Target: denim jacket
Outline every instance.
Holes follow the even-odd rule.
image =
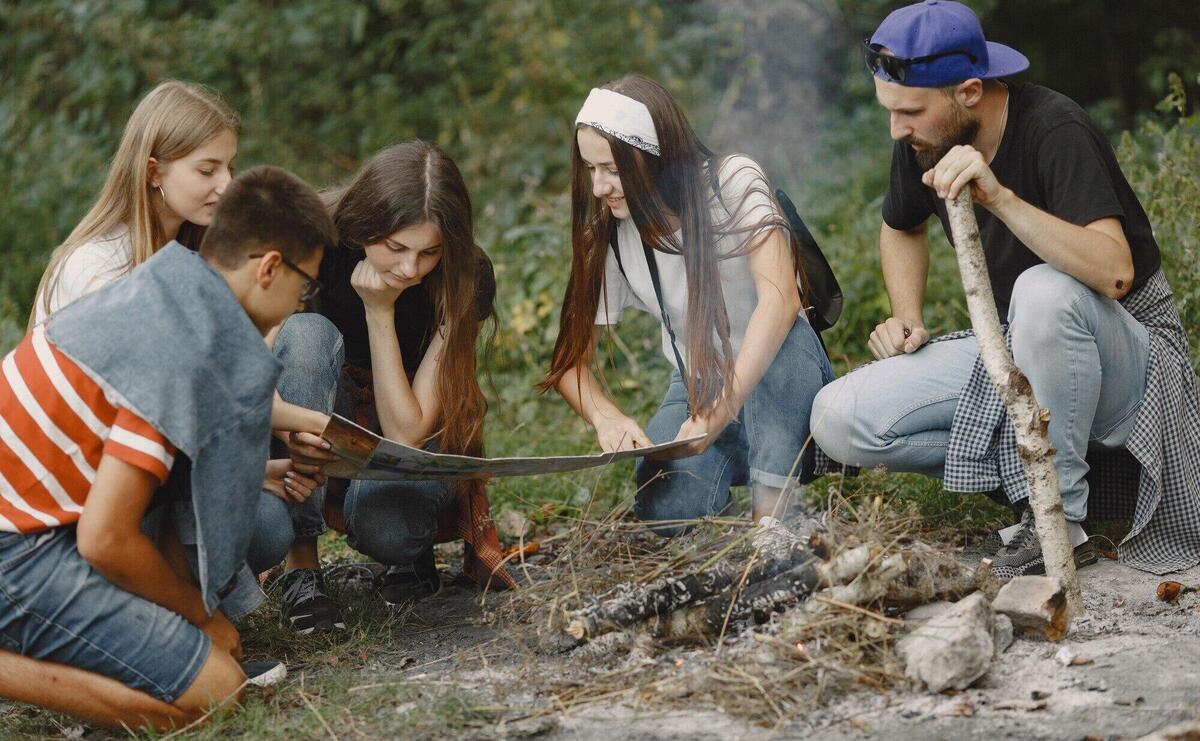
[[[125,278],[84,297],[57,312],[47,320],[46,335],[55,346],[87,371],[110,393],[162,433],[191,463],[190,480],[196,531],[198,577],[206,609],[210,612],[236,588],[238,572],[243,569],[256,518],[265,461],[269,453],[270,415],[274,389],[282,368],[222,277],[199,256],[173,241]]]

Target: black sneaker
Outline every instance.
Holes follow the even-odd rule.
[[[993,558],[993,572],[1000,580],[1008,580],[1019,576],[1045,574],[1045,565],[1040,543],[1037,537],[1032,510],[1026,509],[1022,516],[1021,526],[1007,545],[1001,545]],[[1098,560],[1098,553],[1089,539],[1073,549],[1074,561],[1077,569],[1094,563]]]
[[[326,631],[345,628],[338,605],[326,595],[324,583],[319,570],[315,569],[294,569],[284,573],[276,583],[282,591],[281,624],[301,635],[307,635],[317,631]]]
[[[421,600],[435,595],[440,592],[442,585],[440,575],[437,570],[432,546],[419,556],[416,562],[411,564],[390,566],[375,579],[374,588],[384,602],[390,606],[396,606]]]
[[[240,665],[245,676],[247,684],[258,687],[267,687],[277,684],[287,676],[287,670],[285,665],[277,660],[265,659],[267,660],[257,660],[241,661]]]

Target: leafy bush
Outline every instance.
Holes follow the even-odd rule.
[[[1148,121],[1135,133],[1124,133],[1117,151],[1121,165],[1147,212],[1163,256],[1163,269],[1171,284],[1185,331],[1189,336],[1193,367],[1200,368],[1200,338],[1195,334],[1200,325],[1200,113],[1179,118],[1175,125],[1166,125],[1154,120]],[[1178,115],[1187,109],[1179,76],[1174,76],[1172,92],[1159,107],[1161,112]]]
[[[782,6],[616,0],[607,4],[575,0],[300,0],[288,3],[118,0],[46,0],[0,7],[0,164],[7,176],[0,184],[0,352],[19,340],[46,255],[74,226],[98,190],[126,119],[140,94],[168,76],[205,83],[222,93],[244,119],[238,167],[264,162],[288,167],[318,186],[339,182],[379,147],[414,136],[437,142],[458,161],[474,197],[479,239],[497,265],[501,322],[491,365],[489,447],[491,454],[536,454],[588,449],[595,443],[586,428],[557,397],[534,397],[531,386],[548,363],[569,261],[567,161],[574,112],[592,85],[631,71],[651,74],[676,93],[704,139],[755,154],[796,200],[834,266],[846,293],[846,312],[826,339],[841,373],[866,357],[866,337],[890,310],[878,266],[880,207],[888,176],[887,124],[858,56],[857,42],[895,1],[798,2],[796,16],[781,25]],[[1120,158],[1156,229],[1187,329],[1200,327],[1199,229],[1200,127],[1195,114],[1172,123],[1148,123],[1122,139]],[[644,422],[655,407],[667,373],[653,317],[641,316],[621,325],[609,348],[615,394],[624,408]],[[583,508],[594,491],[616,501],[631,495],[627,466],[590,475],[496,482],[500,502],[557,502]],[[968,323],[952,250],[934,226],[925,319],[935,333]],[[999,13],[1001,4],[980,0],[976,10]],[[790,34],[799,27],[811,37],[801,43]],[[1175,109],[1187,111],[1177,84]]]
[[[574,113],[592,85],[633,70],[659,77],[686,100],[703,87],[706,42],[717,27],[698,21],[700,9],[642,0],[612,2],[516,0],[307,0],[295,3],[223,2],[172,2],[48,0],[38,3],[0,5],[0,57],[6,60],[0,83],[0,164],[7,176],[0,184],[0,241],[6,256],[0,279],[0,315],[10,327],[23,325],[47,254],[75,225],[97,193],[124,124],[139,96],[161,80],[173,77],[207,84],[222,94],[243,117],[238,167],[265,162],[288,167],[318,186],[339,182],[379,148],[403,139],[421,137],[444,147],[461,167],[477,207],[480,242],[503,268],[501,307],[517,310],[523,331],[501,339],[514,360],[541,362],[543,339],[521,351],[529,328],[524,300],[530,299],[541,331],[565,281],[566,167]]]

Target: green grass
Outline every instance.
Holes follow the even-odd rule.
[[[238,710],[216,716],[209,723],[186,733],[188,739],[291,739],[330,738],[329,728],[339,737],[364,734],[373,738],[446,738],[496,723],[501,712],[468,691],[440,682],[436,665],[414,675],[413,670],[422,668],[409,655],[420,650],[416,636],[430,628],[412,621],[410,611],[384,609],[374,598],[361,592],[333,592],[342,605],[348,630],[335,635],[296,636],[278,625],[278,596],[239,625],[248,659],[275,658],[284,660],[290,671],[286,681],[270,689],[248,689]],[[80,725],[72,719],[22,706],[0,711],[0,738],[62,738],[65,730]],[[342,558],[349,553],[339,535],[325,538],[326,552]],[[90,732],[87,738],[121,738],[129,735],[123,733]],[[146,738],[159,738],[161,734],[138,734]]]

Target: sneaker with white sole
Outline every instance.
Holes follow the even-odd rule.
[[[993,573],[1002,581],[1025,575],[1039,575],[1045,573],[1045,566],[1042,550],[1036,532],[1032,510],[1026,509],[1022,515],[1020,527],[1007,544],[1001,545],[992,559]],[[1098,559],[1098,553],[1091,541],[1087,540],[1074,548],[1073,552],[1076,569],[1095,563]]]
[[[267,687],[277,684],[287,677],[287,667],[279,660],[264,659],[266,660],[251,660],[239,662],[248,685],[259,687]]]
[[[320,571],[316,569],[301,569],[289,570],[277,579],[276,584],[282,591],[281,624],[301,635],[307,635],[317,631],[341,630],[346,627],[336,603],[327,595]]]

